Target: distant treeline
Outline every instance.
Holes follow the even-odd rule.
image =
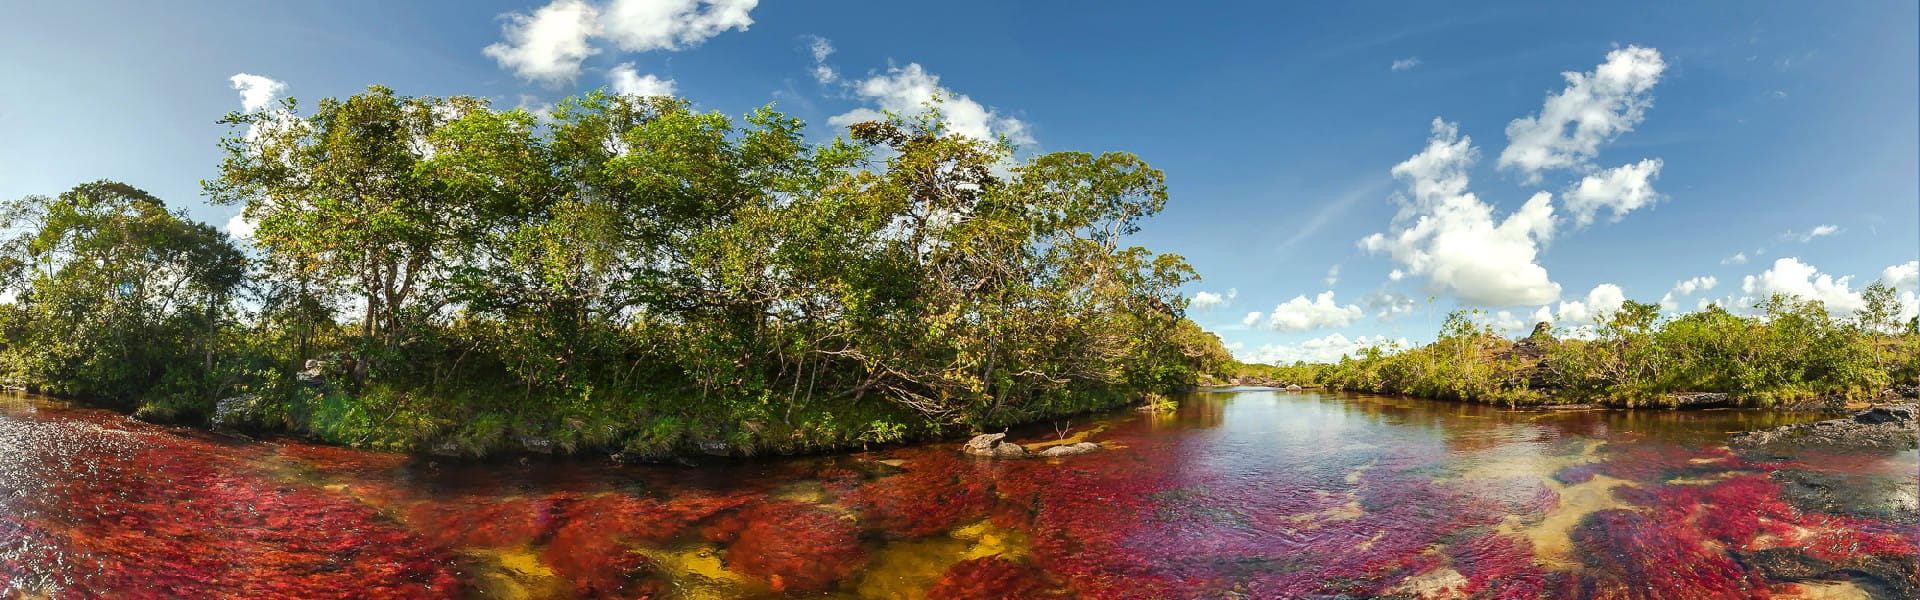
[[[1760,303],[1756,316],[1739,316],[1717,306],[1673,317],[1662,317],[1658,306],[1630,301],[1602,318],[1590,339],[1558,339],[1543,327],[1517,342],[1498,335],[1467,311],[1451,314],[1434,343],[1396,353],[1376,347],[1322,368],[1317,377],[1326,385],[1341,389],[1513,405],[1595,403],[1618,406],[1663,406],[1675,404],[1673,393],[1725,393],[1731,403],[1760,407],[1818,399],[1868,400],[1891,390],[1898,396],[1913,397],[1920,382],[1920,323],[1897,320],[1900,308],[1894,289],[1878,281],[1863,291],[1864,308],[1847,318],[1834,317],[1820,302],[1776,295]]]
[[[1060,152],[1016,161],[1009,144],[961,137],[944,129],[937,111],[852,125],[843,138],[809,143],[801,122],[765,108],[737,120],[693,110],[682,100],[590,94],[563,102],[548,116],[468,97],[405,97],[375,86],[348,99],[325,99],[307,113],[290,100],[261,112],[231,115],[218,177],[202,184],[215,203],[242,207],[252,235],[240,242],[127,185],[105,181],[7,203],[0,274],[14,301],[0,306],[0,368],[11,382],[54,393],[128,403],[146,418],[304,432],[332,441],[396,449],[454,449],[474,455],[523,446],[620,451],[642,457],[697,451],[740,453],[802,451],[996,427],[1126,404],[1189,384],[1227,359],[1218,339],[1187,320],[1177,288],[1197,277],[1183,259],[1124,243],[1168,198],[1162,174],[1131,154]]]

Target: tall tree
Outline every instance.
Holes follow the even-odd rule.
[[[223,141],[225,156],[218,179],[203,184],[216,203],[242,205],[245,217],[255,223],[254,238],[275,273],[309,282],[320,293],[345,293],[362,309],[362,337],[376,349],[391,349],[411,325],[436,313],[447,299],[440,285],[464,248],[458,241],[477,224],[474,203],[454,201],[453,184],[425,166],[435,149],[431,136],[443,124],[485,107],[485,100],[470,98],[408,98],[376,85],[346,100],[323,99],[309,117],[297,117],[291,98],[279,108],[248,114],[233,114],[224,119],[237,133]]]
[[[0,226],[13,234],[0,245],[0,274],[18,302],[13,315],[18,321],[6,343],[16,371],[32,383],[48,386],[52,391],[125,401],[156,392],[185,395],[185,400],[209,403],[225,386],[211,378],[224,351],[219,347],[221,330],[231,325],[233,299],[246,273],[246,259],[225,235],[208,225],[188,220],[146,192],[118,182],[101,181],[75,187],[57,197],[33,196],[7,203],[0,212]]]

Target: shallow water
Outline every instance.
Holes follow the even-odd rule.
[[[845,455],[674,466],[623,466],[586,459],[481,464],[441,462],[287,441],[243,442],[24,397],[0,400],[0,597],[467,598],[623,597],[1048,598],[1603,597],[1607,598],[1896,597],[1915,585],[1917,454],[1799,451],[1778,456],[1734,456],[1722,444],[1727,434],[1815,418],[1734,410],[1529,412],[1405,399],[1260,390],[1188,395],[1172,415],[1119,414],[1012,432],[1020,442],[1096,440],[1105,452],[1061,459],[994,462],[963,457],[951,442]],[[1812,507],[1807,489],[1837,503]]]

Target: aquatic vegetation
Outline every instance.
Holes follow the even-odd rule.
[[[726,544],[725,562],[730,570],[758,578],[775,590],[814,591],[826,589],[858,568],[868,558],[858,539],[858,532],[852,522],[840,515],[808,504],[786,501],[764,501],[754,503],[719,518],[705,531],[706,538]]]
[[[961,561],[948,568],[927,593],[928,600],[999,600],[1015,598],[1039,600],[1068,597],[1058,586],[1047,580],[1041,572],[1027,565],[1002,558],[988,557]]]
[[[1582,582],[1615,597],[1654,600],[1674,598],[1766,598],[1768,589],[1763,579],[1739,565],[1732,557],[1702,544],[1697,536],[1690,536],[1684,525],[1664,522],[1635,511],[1614,509],[1593,513],[1574,530],[1573,537],[1588,568],[1584,576],[1596,581]]]
[[[952,452],[930,452],[917,456],[911,468],[900,474],[884,477],[847,494],[849,504],[859,507],[865,523],[904,537],[916,537],[934,534],[984,514],[993,502],[990,474],[974,469],[979,463]]]
[[[579,592],[585,595],[600,594],[637,595],[637,591],[651,590],[663,585],[656,559],[642,551],[643,547],[659,546],[691,530],[694,524],[723,511],[739,506],[751,498],[746,495],[689,494],[665,501],[619,493],[603,493],[565,501],[559,513],[563,522],[547,541],[543,558],[557,572],[574,581]]]
[[[437,598],[456,593],[462,585],[451,568],[455,556],[369,507],[335,492],[313,487],[279,485],[263,470],[228,446],[204,437],[121,429],[112,421],[62,422],[35,429],[32,424],[8,420],[0,432],[8,451],[0,470],[0,488],[17,492],[5,502],[6,520],[0,520],[0,591],[57,592],[64,597],[164,596],[274,598],[357,598],[371,595],[394,598]],[[79,473],[85,476],[52,478],[64,473]]]
[[[405,512],[405,520],[415,530],[431,538],[436,544],[446,547],[503,547],[527,545],[553,534],[559,522],[559,515],[567,504],[566,499],[554,497],[539,498],[517,497],[496,500],[470,498],[452,503],[440,501],[422,501],[409,506]]]

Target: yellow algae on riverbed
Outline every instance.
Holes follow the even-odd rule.
[[[744,576],[727,570],[718,550],[709,546],[691,546],[664,550],[642,550],[643,554],[653,558],[674,584],[687,598],[727,597],[738,587],[749,582]]]
[[[483,597],[511,599],[525,599],[555,597],[564,593],[570,586],[558,577],[541,559],[538,553],[530,548],[520,547],[516,548],[472,550],[466,553],[477,562],[478,574],[473,578]]]
[[[1501,533],[1523,537],[1531,542],[1538,562],[1546,567],[1576,569],[1580,566],[1573,558],[1571,532],[1587,515],[1604,510],[1627,507],[1613,495],[1613,489],[1620,486],[1631,486],[1631,482],[1604,475],[1595,475],[1588,481],[1567,486],[1548,478],[1548,483],[1560,496],[1559,504],[1536,523],[1527,523],[1517,515],[1509,515],[1498,528]]]
[[[1108,428],[1110,424],[1102,422],[1094,426],[1054,440],[1027,443],[1023,445],[1031,451],[1037,451],[1054,446],[1075,444],[1086,441],[1089,436],[1102,432]]]
[[[995,556],[1016,560],[1028,555],[1027,540],[1023,532],[999,527],[986,520],[953,529],[947,536],[932,536],[889,544],[878,553],[865,571],[856,589],[859,599],[923,599],[927,591],[952,564],[965,560]]]
[[[1451,567],[1441,567],[1404,580],[1401,584],[1388,591],[1394,594],[1402,594],[1427,600],[1462,598],[1468,597],[1465,591],[1471,582],[1463,575]]]

